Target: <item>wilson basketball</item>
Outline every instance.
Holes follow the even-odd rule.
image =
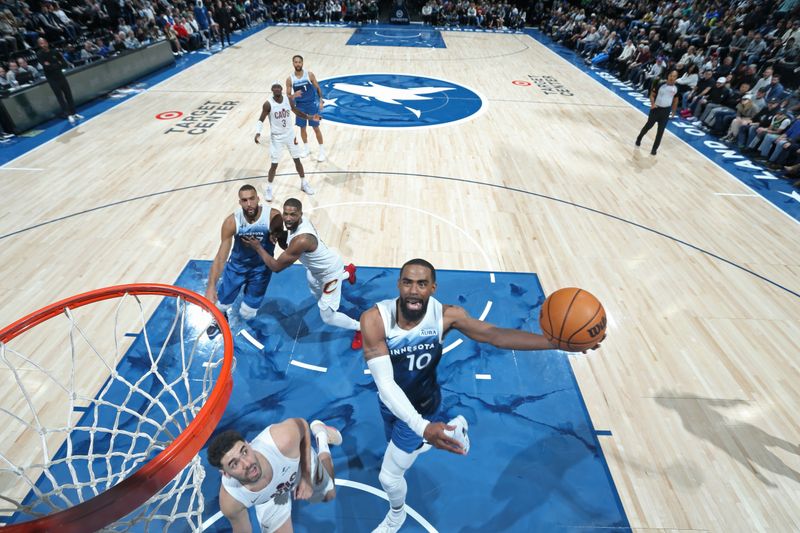
[[[557,345],[558,349],[574,352],[579,352],[594,347],[604,336],[607,322],[605,310],[597,298],[587,291],[577,288],[562,288],[548,296],[541,308],[539,320],[543,333],[548,340]]]

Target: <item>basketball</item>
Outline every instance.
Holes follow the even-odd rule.
[[[577,288],[562,288],[549,295],[541,307],[539,319],[541,329],[548,340],[557,345],[558,349],[573,352],[579,352],[593,347],[600,342],[605,333],[607,321],[605,310],[597,298],[587,291]]]

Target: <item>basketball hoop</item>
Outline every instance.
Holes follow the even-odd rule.
[[[191,291],[165,284],[129,284],[92,291],[59,301],[25,317],[0,331],[1,396],[11,398],[0,406],[0,427],[11,434],[12,450],[0,449],[0,508],[1,533],[56,531],[60,533],[106,530],[126,530],[135,524],[187,520],[190,529],[199,530],[203,506],[201,488],[203,470],[197,455],[217,425],[227,405],[232,387],[233,339],[223,314],[210,301]],[[63,334],[65,326],[52,318],[67,317],[70,362],[64,364],[63,345],[49,351],[41,346]],[[221,330],[223,353],[219,354],[220,343],[207,341],[202,336],[211,314]],[[16,464],[12,456],[28,450],[27,442],[41,444],[42,450],[28,453],[37,460]],[[48,421],[41,397],[48,400],[48,411],[68,406],[66,420]],[[44,336],[22,335],[39,326]],[[113,341],[104,326],[113,318]],[[168,315],[170,319],[150,324],[156,315]],[[14,485],[21,497],[11,498],[9,485]],[[77,314],[87,313],[87,319],[78,324]],[[93,380],[102,386],[85,385]],[[79,308],[96,305],[76,313]]]

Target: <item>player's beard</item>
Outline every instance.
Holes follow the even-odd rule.
[[[400,311],[405,320],[411,322],[416,322],[422,319],[425,315],[427,310],[428,300],[419,299],[422,305],[419,310],[412,310],[407,308],[407,301],[404,297],[399,297]]]

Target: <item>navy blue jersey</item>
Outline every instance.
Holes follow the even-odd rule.
[[[400,328],[397,324],[396,316],[398,299],[380,301],[377,306],[383,320],[387,344],[394,371],[394,380],[403,390],[414,407],[423,415],[427,415],[435,411],[438,406],[440,395],[436,374],[436,370],[442,355],[443,318],[442,304],[434,298],[430,298],[425,316],[413,329],[407,330]]]
[[[252,248],[242,242],[242,237],[249,236],[254,236],[258,237],[262,245],[271,256],[274,252],[274,244],[270,241],[269,236],[270,220],[271,208],[261,205],[261,215],[255,222],[249,223],[245,217],[243,209],[238,210],[234,214],[236,225],[236,231],[234,237],[234,242],[228,262],[236,265],[250,268],[260,266],[265,266],[264,262]]]
[[[297,78],[293,72],[290,77],[292,84],[292,91],[298,95],[294,98],[295,104],[298,108],[305,108],[313,104],[318,103],[317,100],[318,96],[315,88],[311,82],[307,71],[303,70],[300,78]]]

